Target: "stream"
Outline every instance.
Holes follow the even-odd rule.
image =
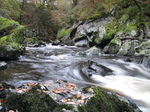
[[[144,112],[150,112],[150,71],[141,64],[139,64],[140,58],[134,58],[135,61],[130,62],[124,61],[126,57],[120,56],[102,54],[96,55],[86,55],[82,52],[87,50],[87,48],[80,48],[73,46],[53,46],[49,44],[44,47],[28,47],[27,46],[25,55],[19,58],[19,60],[11,62],[8,62],[8,68],[4,70],[0,71],[0,82],[5,82],[9,84],[14,85],[16,88],[26,83],[31,82],[35,83],[36,82],[40,82],[53,79],[57,79],[70,81],[74,82],[78,84],[82,87],[87,85],[96,84],[97,84],[104,87],[112,89],[116,91],[122,95],[130,99],[137,104],[140,109]],[[96,62],[111,69],[112,70],[114,75],[105,76],[95,75],[89,76],[83,72],[85,68],[86,70],[88,60]]]

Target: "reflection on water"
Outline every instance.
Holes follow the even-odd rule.
[[[150,72],[140,64],[133,62],[125,62],[123,61],[125,57],[120,57],[108,55],[88,55],[88,56],[83,53],[82,52],[88,49],[84,48],[79,48],[72,46],[73,47],[65,46],[55,46],[47,45],[46,47],[36,48],[27,48],[27,50],[25,56],[19,57],[21,58],[17,61],[11,62],[8,63],[8,69],[1,71],[0,72],[0,82],[4,81],[17,87],[25,83],[32,82],[39,82],[51,79],[59,79],[71,81],[78,83],[83,85],[87,83],[96,83],[101,85],[105,87],[114,89],[119,92],[123,95],[131,99],[136,102],[137,105],[145,112],[149,112],[150,108],[150,99],[149,101],[150,93]],[[87,67],[87,62],[88,60],[92,60],[113,70],[115,75],[111,76],[107,76],[103,77],[98,75],[94,75],[90,77],[83,72]]]

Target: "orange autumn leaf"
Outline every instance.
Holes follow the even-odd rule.
[[[5,87],[1,86],[0,90],[1,92],[4,88]]]
[[[68,98],[68,99],[61,100],[61,102],[70,102],[72,100]]]
[[[48,93],[52,93],[52,91],[47,91],[43,90],[43,92]]]
[[[4,103],[5,101],[6,100],[0,99],[0,103]]]
[[[81,94],[77,94],[76,97],[77,98],[81,98],[83,96]]]
[[[83,103],[84,101],[82,98],[81,100],[79,100],[75,103]]]

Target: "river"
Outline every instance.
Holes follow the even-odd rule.
[[[8,67],[6,70],[0,71],[0,82],[6,82],[10,84],[15,86],[16,88],[20,86],[25,83],[32,82],[40,82],[52,79],[58,79],[70,81],[74,82],[80,85],[80,86],[84,86],[88,84],[98,84],[104,87],[112,89],[118,92],[122,95],[134,101],[143,112],[150,112],[150,71],[141,64],[137,62],[140,61],[140,58],[132,58],[135,60],[131,62],[123,61],[127,58],[126,57],[120,56],[101,54],[97,55],[86,55],[82,52],[88,49],[86,48],[80,48],[73,46],[53,46],[50,44],[44,47],[28,47],[27,46],[25,55],[20,57],[18,61],[8,62]],[[89,77],[83,72],[87,65],[88,60],[90,60],[96,62],[109,68],[113,70],[114,75],[105,76],[105,77],[98,75],[93,75]]]

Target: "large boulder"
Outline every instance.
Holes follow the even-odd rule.
[[[138,46],[137,46],[135,55],[139,56],[143,55],[146,56],[150,56],[150,40],[143,42]]]
[[[105,25],[105,24],[113,18],[110,17],[104,17],[106,18],[92,19],[83,21],[79,21],[73,24],[71,28],[69,29],[72,29],[68,35],[67,37],[68,37],[67,39],[66,36],[62,37],[61,41],[62,39],[65,43],[69,37],[70,41],[67,41],[69,42],[65,44],[69,44],[74,45],[81,47],[90,47],[94,45],[98,45],[102,43],[103,39],[104,41],[105,39],[104,35],[106,34]]]
[[[79,108],[78,106],[79,112],[141,112],[136,105],[136,104],[133,103],[128,100],[124,101],[126,100],[119,100],[117,96],[113,94],[109,94],[98,87],[93,87],[94,93],[95,95],[89,99],[85,105],[86,106],[81,106],[80,104]]]
[[[19,25],[19,23],[15,21],[11,20],[1,17],[0,18],[0,25],[1,23],[0,30],[0,60],[13,60],[17,59],[20,55],[22,55],[25,49],[25,47],[22,43],[24,39],[23,38],[22,33],[24,26]]]

